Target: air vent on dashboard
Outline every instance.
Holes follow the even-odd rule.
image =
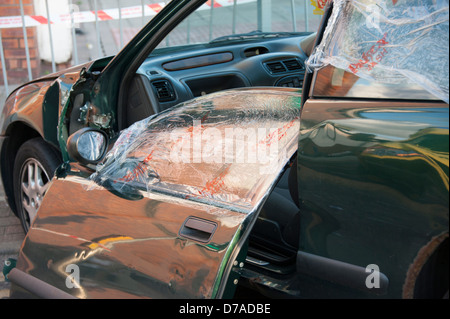
[[[282,73],[298,71],[303,69],[302,64],[300,63],[298,59],[289,59],[285,60],[270,62],[266,62],[265,65],[268,71],[272,74],[278,74]]]
[[[160,102],[166,102],[175,100],[175,94],[172,86],[169,81],[165,80],[158,80],[160,81],[156,81],[152,82],[152,86],[155,93],[157,97]]]
[[[290,59],[292,60],[287,60],[283,61],[284,64],[288,71],[292,71],[301,70],[302,68],[302,67],[298,60],[294,59]]]
[[[273,74],[286,72],[286,68],[284,66],[281,62],[277,61],[278,62],[274,62],[266,63],[267,69],[268,67],[269,72]]]

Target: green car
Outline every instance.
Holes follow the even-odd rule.
[[[448,298],[449,134],[448,1],[359,1],[311,1],[315,14],[308,23],[317,23],[317,32],[296,32],[307,17],[294,10],[295,1],[246,0],[234,1],[172,0],[115,56],[104,58],[29,82],[12,92],[3,107],[1,129],[1,171],[9,203],[20,218],[27,233],[16,266],[9,273],[12,298],[248,298]]]

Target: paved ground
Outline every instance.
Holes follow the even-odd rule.
[[[19,219],[16,217],[7,204],[3,187],[0,181],[0,299],[9,297],[9,293],[10,283],[5,281],[3,274],[4,261],[9,258],[13,258],[17,259],[18,253],[25,236],[24,232]]]
[[[3,274],[4,261],[10,258],[17,258],[20,247],[25,235],[19,219],[15,216],[7,204],[6,201],[3,185],[1,181],[1,174],[0,176],[0,299],[9,297],[9,289],[10,285],[7,281],[6,283]],[[0,85],[0,105],[3,105],[6,98],[6,91],[4,87]],[[10,85],[9,89],[11,92],[17,85]]]

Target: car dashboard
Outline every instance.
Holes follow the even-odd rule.
[[[130,97],[145,90],[146,94],[141,100],[149,100],[152,106],[152,110],[138,110],[140,102],[130,100],[128,120],[130,124],[153,113],[157,113],[180,103],[202,95],[229,89],[245,87],[302,87],[305,70],[305,62],[307,55],[302,48],[301,44],[310,34],[303,33],[299,35],[237,41],[211,42],[207,44],[190,45],[156,49],[144,62],[137,71],[135,83],[132,85]]]

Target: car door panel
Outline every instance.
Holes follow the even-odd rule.
[[[302,205],[302,224],[300,245],[305,252],[363,267],[375,263],[388,278],[390,288],[388,292],[390,297],[401,297],[405,276],[421,248],[438,236],[448,231],[448,104],[437,102],[339,99],[312,98],[307,100],[302,109],[298,159],[299,195]]]
[[[230,241],[247,216],[243,214],[221,209],[214,210],[204,205],[189,205],[178,203],[165,196],[147,196],[137,201],[125,200],[106,190],[96,190],[86,192],[83,178],[69,176],[64,179],[56,179],[49,191],[48,198],[25,241],[18,268],[38,278],[45,278],[47,282],[62,290],[67,290],[65,283],[68,274],[65,270],[68,265],[77,264],[80,270],[81,288],[71,290],[78,298],[102,298],[106,292],[110,298],[142,297],[146,296],[182,298],[193,297],[201,298],[213,297],[213,289],[219,268],[230,245]],[[217,228],[209,243],[202,243],[179,236],[179,231],[186,219],[192,216],[217,223]],[[67,204],[65,196],[69,193],[78,200]]]
[[[161,298],[213,298],[227,296],[227,280],[236,276],[231,269],[235,260],[240,264],[246,257],[237,257],[261,207],[289,160],[296,152],[299,123],[300,92],[290,89],[250,89],[228,91],[196,99],[135,124],[122,133],[104,162],[95,173],[75,163],[67,163],[60,168],[25,239],[18,262],[17,269],[78,298],[102,298],[106,294],[112,298],[142,297]],[[177,148],[181,144],[189,145],[186,151],[192,151],[196,130],[203,134],[248,127],[246,138],[238,134],[223,140],[236,146],[236,155],[268,143],[277,146],[271,162],[226,161],[212,162],[173,160],[184,150]],[[78,269],[80,288],[71,288],[66,281],[74,265]],[[219,140],[202,135],[203,146],[210,151],[212,145],[222,145]]]

